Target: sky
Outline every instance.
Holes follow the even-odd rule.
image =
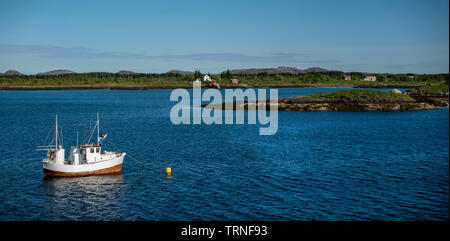
[[[383,73],[449,73],[449,0],[443,0],[320,0],[274,1],[257,0],[161,1],[98,1],[0,0],[0,73],[12,69],[27,74],[32,74],[58,69],[67,69],[77,72],[114,72],[125,70],[147,73],[162,73],[173,69],[217,73],[230,69],[290,66],[302,69],[316,66],[332,70]]]

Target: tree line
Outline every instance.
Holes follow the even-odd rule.
[[[190,74],[170,73],[139,73],[125,74],[101,72],[77,73],[54,75],[0,75],[0,84],[16,84],[16,83],[36,85],[55,84],[63,85],[68,83],[75,84],[103,84],[114,83],[118,84],[122,83],[141,84],[156,82],[171,82],[192,81],[198,78],[202,78],[204,74],[199,69]],[[344,75],[351,75],[351,81],[358,81],[363,80],[365,76],[370,75],[377,77],[377,82],[444,82],[448,84],[449,74],[417,74],[413,75],[403,74],[395,74],[383,73],[371,74],[356,72],[347,72],[333,71],[317,73],[279,73],[275,74],[266,72],[255,74],[234,74],[228,70],[218,74],[208,74],[213,79],[219,82],[227,82],[232,79],[236,78],[243,82],[248,81],[260,83],[273,81],[278,82],[303,82],[316,83],[332,81],[339,81],[344,82]]]

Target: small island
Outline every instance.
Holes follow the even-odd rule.
[[[322,93],[304,96],[281,98],[279,100],[279,110],[298,111],[395,111],[422,110],[435,109],[436,105],[422,101],[418,101],[407,94],[403,94],[384,91],[370,90],[342,90],[329,93]]]
[[[434,88],[439,91],[429,92],[421,90],[406,91],[402,92],[398,90],[389,91],[367,90],[363,89],[341,90],[329,93],[323,93],[301,96],[278,98],[278,110],[285,111],[399,111],[422,110],[428,110],[435,109],[439,106],[448,106],[448,85],[441,88]],[[236,110],[237,108],[247,110],[254,105],[256,109],[257,103],[249,101],[233,102],[232,108]],[[219,107],[216,105],[202,105],[207,108]],[[266,104],[265,108],[269,111],[269,100],[266,100]],[[226,104],[222,103],[221,108],[226,110]]]

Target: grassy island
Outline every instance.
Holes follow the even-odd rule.
[[[416,101],[408,95],[390,92],[385,91],[381,91],[367,90],[357,89],[359,90],[345,90],[337,91],[329,93],[322,93],[310,95],[306,96],[312,99],[318,99],[331,101],[335,102],[336,101],[342,101],[346,100],[350,101],[354,100],[360,102],[367,102],[371,103],[378,102],[385,102],[408,101]]]

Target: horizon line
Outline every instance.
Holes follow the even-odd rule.
[[[450,72],[423,73],[413,72],[380,72],[358,71],[350,71],[334,70],[330,70],[317,66],[301,69],[291,66],[279,66],[277,67],[254,67],[250,68],[230,69],[222,70],[224,71],[214,73],[210,72],[203,72],[199,69],[192,70],[171,69],[167,71],[163,72],[145,72],[135,71],[124,69],[115,72],[103,71],[91,71],[79,72],[68,69],[64,69],[60,68],[47,71],[30,74],[26,74],[16,69],[10,69],[0,72],[0,76],[5,75],[9,71],[15,71],[19,73],[18,75],[24,75],[28,76],[39,75],[53,75],[76,74],[103,73],[114,74],[120,74],[120,72],[132,72],[132,74],[166,74],[172,71],[189,72],[193,74],[196,70],[203,74],[208,74],[215,75],[223,73],[227,71],[244,70],[259,70],[266,69],[289,68],[294,68],[300,71],[304,71],[313,68],[320,68],[324,70],[316,72],[308,72],[290,73],[286,72],[282,73],[267,73],[270,74],[306,74],[338,72],[347,73],[375,74],[409,74],[422,75],[445,74],[449,74]],[[53,74],[48,72],[53,72],[55,71],[69,71],[72,73]],[[9,75],[15,75],[14,73]],[[259,73],[264,73],[263,71]],[[251,73],[247,75],[252,75]]]

